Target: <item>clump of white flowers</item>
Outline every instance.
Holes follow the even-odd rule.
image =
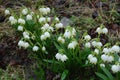
[[[114,72],[112,73],[116,73],[120,71],[120,65],[116,64],[118,65],[114,64],[116,65],[112,65],[111,70]]]
[[[58,29],[63,28],[63,24],[62,23],[58,23],[55,25],[56,29]]]
[[[114,57],[110,55],[103,54],[102,56],[101,54],[101,60],[102,58],[103,62],[110,62],[114,61]]]
[[[65,43],[65,39],[63,37],[59,36],[57,41],[61,43]]]
[[[19,18],[18,21],[18,23],[23,24],[25,24],[25,20],[21,18]]]
[[[26,9],[25,7],[22,11],[22,12],[23,15],[27,15],[28,11],[27,7]]]
[[[10,16],[9,19],[9,20],[11,24],[12,25],[17,23],[17,19],[14,18],[14,16]]]
[[[113,46],[112,46],[111,50],[112,52],[116,52],[116,53],[120,52],[120,47],[116,45],[115,45]]]
[[[29,47],[30,46],[28,42],[20,40],[18,43],[18,46],[21,47],[25,48],[25,49]]]
[[[72,42],[68,44],[68,49],[75,49],[78,43],[76,42],[78,41],[72,41]]]
[[[46,21],[46,18],[44,17],[40,17],[38,21],[40,22],[38,23],[41,23]]]
[[[94,47],[102,47],[104,45],[100,42],[94,41],[91,43]]]
[[[40,36],[41,41],[46,40],[48,38],[50,38],[50,33],[48,32],[46,32]]]
[[[29,14],[26,16],[26,20],[32,20],[32,15]]]
[[[89,59],[90,63],[95,64],[97,63],[97,58],[91,54],[88,55],[88,61]]]
[[[30,39],[29,34],[28,32],[23,32],[23,37],[26,39]]]
[[[76,30],[74,28],[68,27],[68,29],[67,27],[63,36],[66,38],[70,39],[72,37],[76,35]]]
[[[46,8],[39,8],[40,13],[45,14],[51,13],[50,12],[50,8],[48,7]]]
[[[107,34],[108,33],[108,29],[106,28],[104,28],[98,27],[96,30],[97,33],[99,34],[103,33],[101,34]]]
[[[92,38],[91,37],[90,35],[86,35],[85,37],[84,35],[84,39],[88,41]]]
[[[55,56],[58,61],[59,61],[59,60],[63,62],[67,60],[68,58],[65,54],[57,53]]]

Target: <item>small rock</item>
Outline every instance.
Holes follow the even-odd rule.
[[[70,25],[71,23],[70,19],[69,19],[65,17],[64,16],[61,20],[61,24],[62,23],[64,27]]]

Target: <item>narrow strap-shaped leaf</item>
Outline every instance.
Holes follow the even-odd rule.
[[[65,80],[68,74],[68,70],[64,70],[64,71],[61,76],[61,79],[59,80]]]
[[[108,76],[109,80],[114,80],[113,76],[112,75],[106,68],[102,67],[101,67],[105,74]]]
[[[99,77],[104,80],[108,80],[108,78],[104,75],[98,72],[95,72],[95,74]]]

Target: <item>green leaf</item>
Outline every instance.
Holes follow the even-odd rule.
[[[59,62],[54,60],[50,60],[44,59],[42,60],[49,63],[54,63],[59,64]]]
[[[119,56],[116,52],[114,55],[115,59],[115,61],[118,61],[119,60]]]
[[[96,75],[104,80],[109,80],[105,75],[101,74],[102,73],[95,72]]]
[[[55,46],[59,51],[60,47],[55,41],[54,43]]]
[[[108,70],[107,68],[103,67],[101,67],[101,68],[107,76],[109,79],[110,80],[114,80],[113,76],[112,75]]]
[[[64,70],[64,72],[63,72],[60,80],[65,80],[68,74],[68,70]]]

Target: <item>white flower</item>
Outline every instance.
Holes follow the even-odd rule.
[[[63,28],[63,24],[62,23],[58,23],[55,25],[56,29],[58,29]]]
[[[101,42],[97,42],[97,45],[95,46],[100,47],[102,46],[102,43]]]
[[[57,53],[55,56],[57,60],[60,60],[62,56],[60,53]]]
[[[71,36],[71,32],[67,30],[66,30],[64,34],[64,37],[69,39]]]
[[[50,8],[48,6],[46,9],[47,13],[50,13]]]
[[[66,55],[62,55],[61,58],[62,63],[63,62],[67,60],[68,59]]]
[[[72,42],[68,44],[68,49],[75,49],[76,45],[77,47],[77,42],[76,41],[72,41]]]
[[[10,15],[9,20],[11,23],[11,25],[14,24],[18,23],[17,22],[17,20],[13,17],[15,16],[11,16]]]
[[[34,51],[38,51],[39,47],[37,46],[35,46],[31,49]]]
[[[107,54],[111,52],[110,51],[108,48],[104,48],[103,51],[106,55]]]
[[[85,43],[85,46],[86,48],[90,48],[91,46],[90,42],[86,42],[88,43]]]
[[[105,64],[101,63],[100,66],[101,67],[105,67]]]
[[[40,36],[41,41],[45,40],[46,38],[46,36],[44,34]]]
[[[52,31],[53,33],[54,29],[54,28],[50,26],[49,25],[49,29],[48,27],[49,31]]]
[[[50,37],[50,33],[49,32],[45,32],[44,34],[48,39]]]
[[[105,62],[109,61],[108,60],[108,55],[104,54],[102,56],[101,54],[101,59]]]
[[[16,24],[17,23],[17,19],[15,19],[11,21],[11,25]]]
[[[47,22],[44,26],[43,24],[43,27],[40,28],[44,31],[45,31],[49,29],[49,24]]]
[[[21,47],[24,45],[24,41],[20,40],[18,43],[18,46]]]
[[[120,47],[116,45],[114,45],[111,49],[112,52],[114,52],[118,53],[120,51]]]
[[[93,41],[92,44],[94,47],[101,47],[102,45],[102,43],[100,42]]]
[[[57,60],[61,60],[63,62],[67,60],[69,58],[67,56],[63,54],[57,53],[55,56]]]
[[[46,49],[44,45],[42,48],[42,51],[46,51]]]
[[[94,57],[92,54],[89,54],[88,57],[89,60]]]
[[[119,70],[119,66],[117,65],[112,65],[111,70],[114,72],[112,73],[117,73]]]
[[[65,43],[65,39],[60,36],[58,38],[58,42]]]
[[[102,33],[102,30],[99,26],[96,30],[96,31],[98,34]]]
[[[21,40],[18,42],[18,46],[20,47],[24,47],[25,49],[29,47],[29,43]]]
[[[90,60],[90,63],[96,64],[97,62],[97,58],[96,57],[92,57]]]
[[[9,21],[13,21],[15,19],[14,16],[10,16],[9,19]]]
[[[47,14],[48,13],[46,9],[47,8],[39,8],[39,11],[43,14]]]
[[[107,62],[111,62],[115,60],[114,59],[113,56],[108,56]]]
[[[25,31],[24,33],[23,31],[23,35],[29,35],[29,33]]]
[[[95,47],[97,43],[98,42],[94,41],[90,44],[93,44],[91,45]]]
[[[22,14],[25,15],[28,13],[28,9],[26,8],[22,10]]]
[[[102,31],[103,34],[107,34],[108,33],[108,29],[107,28],[103,28]]]
[[[26,17],[27,20],[32,20],[32,15],[28,14]]]
[[[7,8],[5,11],[5,15],[9,15],[10,13],[10,12]]]
[[[55,21],[59,21],[59,18],[57,17],[56,16]]]
[[[45,19],[48,21],[46,22],[50,22],[51,20],[51,18],[49,17]]]
[[[86,35],[85,37],[84,35],[84,39],[88,41],[92,38],[91,37],[90,35]]]
[[[27,32],[23,32],[23,36],[25,39],[29,39],[30,37],[29,38],[29,33]]]
[[[26,39],[30,39],[29,35],[24,35],[25,40]]]
[[[50,33],[48,32],[46,32],[40,36],[41,40],[41,41],[45,40],[50,37]]]
[[[46,18],[44,17],[40,17],[38,21],[40,22],[38,23],[41,23],[46,21]]]
[[[18,23],[23,24],[25,24],[25,20],[21,18],[19,18],[18,21]]]
[[[96,49],[93,51],[97,54],[99,54],[99,50],[97,49]]]
[[[24,46],[23,46],[25,49],[29,47],[29,43],[28,42],[24,42]]]
[[[23,31],[23,26],[18,26],[17,30],[19,31]]]

